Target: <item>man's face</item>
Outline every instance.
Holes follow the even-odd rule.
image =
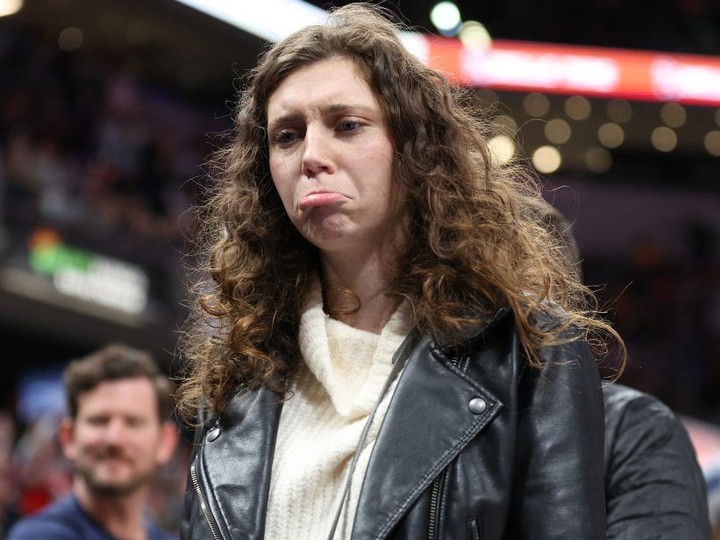
[[[73,463],[78,479],[84,482],[90,491],[110,495],[119,495],[131,493],[140,487],[148,485],[154,471],[171,457],[175,441],[168,442],[168,427],[161,422],[158,414],[155,390],[150,380],[143,378],[129,378],[102,383],[93,389],[79,396],[77,417],[72,421],[68,421],[61,429],[61,437],[66,457]]]

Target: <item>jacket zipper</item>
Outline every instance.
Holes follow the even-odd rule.
[[[447,471],[443,470],[441,474],[434,480],[431,490],[430,499],[428,534],[428,540],[437,540],[438,528],[440,509],[440,493],[445,477]],[[459,367],[460,359],[456,357],[450,357],[449,360],[455,367]]]
[[[436,540],[436,536],[438,531],[438,526],[440,510],[440,491],[445,477],[446,471],[444,470],[434,481],[431,489],[430,500],[428,536],[428,540]]]
[[[193,463],[190,468],[191,481],[195,492],[198,497],[201,510],[208,524],[212,536],[214,540],[222,540],[222,537],[219,532],[211,513],[208,505],[199,485],[196,468],[196,463]]]

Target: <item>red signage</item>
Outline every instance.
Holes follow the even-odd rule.
[[[501,90],[531,91],[644,100],[670,101],[703,105],[720,105],[720,57],[576,46],[497,40],[488,48],[465,48],[458,39],[424,36],[423,59],[431,66],[452,75],[459,83],[473,87],[484,87]]]

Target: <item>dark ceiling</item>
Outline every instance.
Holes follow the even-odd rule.
[[[6,24],[19,23],[30,27],[39,35],[56,41],[61,31],[69,26],[79,28],[83,34],[83,48],[99,52],[124,64],[141,77],[177,86],[202,99],[215,100],[231,96],[233,78],[252,66],[264,42],[256,37],[172,0],[25,0],[23,9]]]
[[[458,0],[454,3],[459,7],[463,19],[481,21],[495,38],[544,42],[683,52],[702,54],[720,54],[720,2],[712,0],[505,0],[498,2],[471,0]],[[418,30],[435,31],[429,18],[430,10],[440,0],[383,0],[382,4],[399,14]],[[325,8],[351,3],[345,0],[328,1],[310,0],[312,4]]]

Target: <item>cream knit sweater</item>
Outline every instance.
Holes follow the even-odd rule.
[[[292,388],[291,398],[284,404],[280,420],[271,478],[265,533],[266,540],[322,540],[327,538],[345,483],[346,477],[365,423],[372,411],[391,369],[393,355],[410,331],[404,305],[395,312],[379,335],[356,329],[326,316],[322,308],[322,296],[318,285],[301,317],[299,336],[301,350],[305,363]],[[371,452],[394,389],[394,384],[383,400],[374,418],[351,481],[351,487],[335,535],[336,539],[349,539],[363,479]]]

